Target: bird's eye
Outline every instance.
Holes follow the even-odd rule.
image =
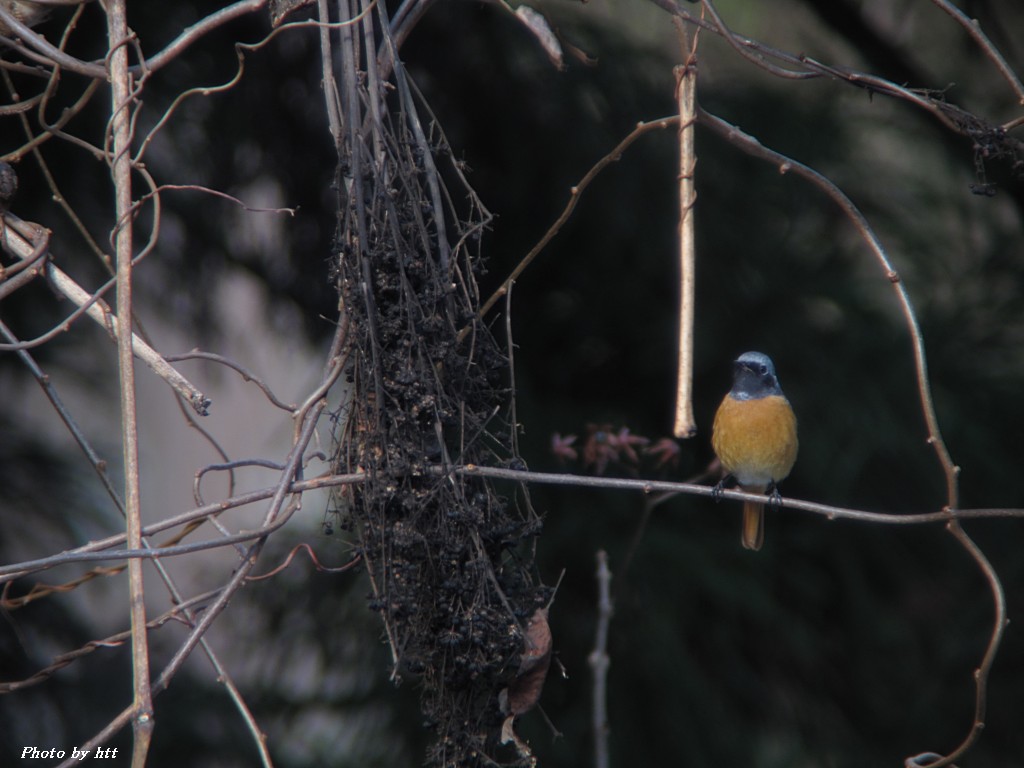
[[[760,374],[763,376],[767,376],[769,372],[767,365],[761,363],[760,368]]]

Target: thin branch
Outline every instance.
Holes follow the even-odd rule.
[[[20,151],[30,148],[33,156],[47,183],[53,197],[85,242],[87,246],[100,260],[112,275],[115,271],[111,258],[96,242],[87,227],[61,190],[44,155],[39,149],[43,140],[56,137],[72,138],[62,132],[62,127],[82,111],[97,91],[101,89],[101,82],[97,80],[90,81],[74,105],[61,111],[56,121],[50,124],[46,117],[46,109],[55,93],[59,82],[60,69],[55,69],[48,82],[44,100],[40,105],[36,118],[44,131],[35,136],[26,117],[21,119],[22,129],[29,140]],[[103,153],[91,145],[86,145],[86,149],[98,160],[105,160]]]
[[[633,491],[648,495],[654,493],[674,493],[741,501],[767,501],[767,496],[728,489],[717,491],[714,486],[682,482],[539,472],[476,465],[451,468],[452,474],[510,480],[527,483],[567,486],[595,489]],[[840,507],[785,497],[780,508],[804,511],[825,516],[829,519],[846,519],[862,522],[903,525],[941,523],[948,523],[951,516],[956,519],[1001,518],[1024,518],[1024,508],[989,508],[946,510],[924,513],[884,513]],[[433,467],[434,472],[444,472],[444,467]]]
[[[82,765],[82,760],[79,755],[83,753],[92,753],[95,748],[101,746],[110,740],[127,725],[133,716],[134,708],[130,706],[117,715],[95,736],[84,744],[80,745],[77,755],[73,757],[69,757],[55,768],[71,768]]]
[[[683,8],[677,0],[649,0],[657,6],[688,23],[721,36],[742,55],[755,65],[777,76],[788,79],[807,80],[825,77],[876,93],[900,99],[912,103],[928,112],[946,128],[960,135],[970,137],[979,130],[999,128],[987,121],[940,99],[932,97],[929,92],[903,86],[882,78],[849,68],[824,64],[802,53],[795,54],[775,48],[759,41],[731,32],[711,4],[702,0],[705,9],[716,22],[695,16]],[[777,67],[770,60],[782,62],[793,68]]]
[[[3,281],[0,285],[0,300],[20,289],[35,279],[45,271],[44,261],[49,251],[49,243],[50,235],[49,231],[44,231],[34,245],[33,252],[9,268],[0,266],[0,275]],[[6,222],[0,219],[0,227],[6,228]],[[23,351],[20,346],[17,351]]]
[[[236,52],[238,63],[236,72],[228,81],[220,85],[206,86],[199,86],[187,89],[179,93],[150,130],[142,142],[134,158],[135,162],[141,162],[149,145],[156,137],[159,132],[170,120],[182,103],[192,96],[199,95],[206,97],[228,91],[235,87],[242,78],[244,71],[245,58],[238,46],[236,44]]]
[[[23,127],[29,137],[26,143],[3,156],[10,159],[19,159],[30,151],[34,152],[44,143],[54,138],[59,138],[83,149],[98,160],[105,160],[103,151],[77,136],[64,132],[63,127],[82,112],[102,85],[101,80],[91,80],[73,105],[62,110],[56,120],[52,124],[47,121],[45,115],[45,108],[49,103],[52,89],[56,87],[60,70],[54,72],[40,101],[38,119],[43,131],[31,137],[27,120],[23,121]],[[61,195],[57,194],[57,201],[85,235],[87,240],[91,239],[85,231],[83,226]],[[15,91],[8,75],[4,72],[5,83],[13,95]]]
[[[247,556],[237,568],[222,594],[207,610],[187,640],[164,669],[154,686],[157,691],[164,690],[197,643],[218,615],[222,612],[233,595],[242,585],[256,563],[267,537],[266,533],[253,543]],[[307,414],[303,428],[290,453],[279,483],[266,513],[261,528],[266,529],[279,528],[296,508],[292,504],[290,512],[284,509],[285,501],[291,494],[290,488],[301,465],[302,455],[313,433],[320,414],[327,403],[322,402]]]
[[[298,506],[298,501],[294,500],[285,507],[285,501],[292,493],[291,489],[295,475],[300,467],[303,453],[315,429],[319,416],[326,404],[322,400],[318,407],[311,409],[306,416],[299,438],[290,451],[280,483],[272,489],[273,497],[264,518],[258,538],[251,546],[216,599],[204,612],[187,637],[152,686],[150,693],[154,696],[164,691],[196,646],[202,642],[206,633],[240,587],[247,581],[250,571],[255,565],[268,535],[282,526]],[[80,746],[80,750],[91,750],[106,743],[128,723],[132,716],[132,707],[118,715],[96,735]],[[76,760],[67,760],[57,768],[63,768],[78,764]],[[257,732],[256,737],[262,739]]]
[[[1018,99],[1018,104],[1024,106],[1024,85],[996,47],[982,30],[977,20],[969,18],[964,12],[947,0],[932,0],[932,2],[952,17],[956,22],[962,26],[983,52],[995,65],[1015,93]]]
[[[119,336],[120,322],[99,297],[107,290],[109,284],[95,294],[90,294],[62,271],[47,260],[45,270],[48,278],[56,289],[80,308],[50,333],[54,335],[65,332],[76,317],[86,314],[102,326],[115,341]],[[211,401],[196,387],[165,361],[163,357],[133,332],[131,336],[133,352],[186,400],[201,415],[206,415]],[[37,225],[28,223],[9,213],[3,213],[4,224],[2,231],[4,246],[16,256],[22,259],[33,258],[37,248],[33,241],[43,230]],[[22,342],[17,348],[37,346],[50,338],[48,334],[32,342]],[[0,349],[8,350],[15,348],[10,345],[0,345]]]
[[[655,130],[662,130],[678,124],[678,117],[638,123],[632,131],[609,153],[598,161],[570,190],[569,200],[561,214],[538,242],[522,259],[498,288],[480,308],[478,315],[482,318],[504,295],[535,258],[555,237],[572,214],[584,191],[599,173],[609,165],[620,160],[623,153],[639,138]],[[463,340],[470,330],[468,326],[460,332],[459,340]]]
[[[320,36],[321,68],[325,105],[329,128],[336,150],[340,150],[343,139],[344,113],[342,109],[333,67],[334,55],[332,41],[331,30],[325,23],[319,27]],[[330,17],[328,0],[318,0],[318,14],[321,22],[329,22]]]
[[[152,558],[221,547],[241,541],[250,541],[254,538],[271,533],[282,526],[276,524],[272,527],[265,527],[236,534],[231,541],[220,540],[177,548],[167,553],[159,550],[119,551],[112,556],[79,557],[91,553],[102,553],[109,548],[125,544],[127,534],[121,533],[45,558],[0,566],[0,583],[10,581],[33,571],[44,570],[74,561],[121,559],[128,557]],[[230,509],[246,506],[273,497],[278,491],[277,485],[245,493],[220,502],[211,503],[152,524],[143,528],[143,536],[149,536]],[[365,482],[366,473],[358,472],[341,475],[325,475],[310,479],[297,481],[289,486],[289,493],[302,493],[307,491]]]
[[[520,456],[519,441],[519,427],[517,407],[516,386],[517,381],[515,363],[515,345],[512,326],[512,290],[515,282],[509,284],[506,295],[505,318],[505,331],[508,362],[509,390],[510,394],[509,403],[510,442],[513,456]],[[461,456],[464,452],[464,446],[460,451]],[[481,430],[485,427],[481,425]],[[459,435],[463,435],[462,430]]]
[[[93,449],[88,440],[59,397],[49,377],[45,376],[26,350],[21,349],[16,352],[37,380],[55,409],[97,473],[105,489],[121,513],[125,514],[124,506],[106,471],[106,464]],[[110,568],[103,567],[91,569],[84,575],[59,585],[35,583],[26,595],[16,598],[8,598],[8,592],[13,582],[9,581],[4,584],[0,607],[9,611],[54,593],[72,590],[97,577],[111,576],[123,571],[126,565]],[[232,700],[255,738],[265,768],[272,766],[265,742],[261,737],[252,714],[233,680],[205,638],[201,641],[203,650],[217,674],[217,678],[225,685]],[[185,601],[167,571],[159,560],[153,560],[156,571],[165,584],[176,607],[173,611],[183,611],[189,623],[194,625],[195,621],[189,602]],[[5,325],[0,322],[0,332],[11,341],[16,341]],[[148,538],[143,538],[143,543],[150,549]],[[37,678],[42,672],[32,677]]]
[[[948,522],[948,529],[981,568],[994,598],[995,612],[993,629],[981,663],[974,673],[976,691],[973,723],[962,743],[947,756],[943,757],[931,753],[908,758],[904,764],[909,768],[923,767],[930,768],[944,768],[952,765],[969,751],[980,736],[985,724],[987,704],[987,681],[998,651],[1005,629],[1008,624],[1004,591],[997,573],[983,552],[964,531],[956,518]],[[927,758],[929,762],[920,762]]]
[[[554,485],[592,489],[629,491],[645,494],[678,494],[743,501],[766,501],[766,496],[729,489],[716,492],[714,486],[672,481],[538,472],[472,464],[452,467],[436,466],[428,468],[432,473],[495,478],[530,484]],[[167,553],[156,550],[127,550],[105,551],[125,543],[125,534],[114,535],[65,552],[39,559],[0,566],[0,584],[30,572],[47,569],[73,562],[162,557],[220,547],[264,536],[278,529],[280,523],[234,534],[231,538],[172,548]],[[844,519],[867,523],[906,525],[949,523],[951,517],[957,519],[1024,518],[1024,508],[979,508],[921,513],[884,513],[840,507],[786,497],[781,507],[821,515],[831,520]],[[145,527],[142,534],[149,536],[225,510],[249,505],[272,497],[280,491],[278,485],[241,494],[176,515]],[[313,490],[363,483],[368,475],[361,471],[347,474],[327,474],[291,483],[286,490],[288,494],[298,494]]]
[[[789,69],[772,64],[762,53],[761,47],[749,39],[740,36],[732,32],[726,25],[710,0],[701,0],[702,9],[712,20],[714,29],[739,55],[772,74],[785,79],[807,79],[817,77],[816,73],[809,71],[805,68],[795,69]]]
[[[259,377],[240,364],[222,355],[210,352],[206,352],[195,349],[189,352],[175,355],[167,355],[163,358],[169,363],[191,360],[204,360],[211,361],[235,370],[245,382],[252,382],[258,387],[275,407],[290,413],[296,411],[298,405],[286,403],[277,397],[267,384]]]
[[[263,8],[269,0],[242,0],[204,17],[199,22],[187,28],[174,40],[158,53],[146,60],[143,65],[137,65],[132,68],[132,74],[138,74],[143,69],[148,73],[152,73],[173,61],[186,49],[203,37],[219,27],[235,19]]]
[[[101,562],[115,560],[136,561],[167,558],[231,546],[241,543],[264,539],[284,526],[289,516],[281,514],[275,521],[252,530],[243,530],[236,534],[200,542],[150,548],[141,547],[111,550],[88,545],[59,554],[0,567],[0,583],[26,574],[76,562]],[[265,495],[272,496],[279,490],[275,488]]]
[[[12,693],[41,683],[48,679],[56,672],[101,648],[115,648],[123,645],[131,640],[131,630],[126,630],[99,640],[93,640],[74,650],[56,655],[50,664],[21,680],[0,683],[0,694]],[[219,593],[220,589],[212,590],[184,601],[147,623],[147,629],[156,629],[173,620],[181,621],[181,615],[191,609],[201,607]]]
[[[289,567],[297,553],[301,551],[306,553],[312,562],[316,570],[323,573],[337,573],[346,572],[360,563],[362,559],[361,555],[357,554],[345,564],[335,567],[324,566],[319,560],[310,545],[306,543],[301,543],[292,549],[285,560],[278,566],[266,573],[247,577],[249,581],[258,581],[271,578]]]
[[[101,64],[81,61],[54,46],[43,37],[25,25],[11,12],[7,10],[5,5],[0,5],[0,20],[25,44],[16,44],[10,38],[0,37],[0,43],[19,51],[24,57],[46,66],[58,66],[65,70],[103,81],[107,76],[106,68]]]
[[[427,139],[415,105],[403,66],[398,66],[398,45],[391,35],[390,23],[383,5],[376,5],[380,17],[383,41],[381,47],[387,50],[392,65],[392,69],[400,98],[404,106],[404,115],[415,139],[416,145],[422,152],[421,159],[432,206],[435,213],[433,224],[436,229],[434,240],[441,268],[445,274],[450,275],[451,271],[449,262],[451,250],[442,201],[441,184],[432,149]],[[369,67],[370,78],[377,77],[377,68]],[[370,93],[377,93],[378,89],[374,88]],[[363,29],[370,30],[365,24]]]

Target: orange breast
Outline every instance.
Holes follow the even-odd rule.
[[[713,424],[712,445],[727,472],[733,475],[741,486],[763,489],[770,483],[780,481],[789,475],[795,461],[798,447],[796,418],[789,403],[784,397],[775,395],[751,400],[738,400],[728,394],[719,407]]]

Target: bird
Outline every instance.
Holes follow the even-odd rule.
[[[792,470],[798,452],[797,421],[793,409],[781,389],[772,360],[764,352],[744,352],[733,362],[733,385],[717,409],[712,428],[712,446],[726,473],[715,489],[719,494],[730,476],[735,479],[741,489],[753,493],[770,493],[773,503],[779,503],[780,497],[777,486]],[[743,509],[742,542],[744,548],[757,551],[762,547],[764,539],[764,503],[745,501]]]

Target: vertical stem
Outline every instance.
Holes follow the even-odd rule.
[[[109,65],[112,98],[111,111],[112,151],[111,166],[115,190],[116,220],[115,240],[117,293],[117,313],[125,330],[117,336],[121,409],[122,445],[125,476],[125,501],[127,521],[127,548],[136,550],[142,546],[139,479],[137,418],[135,394],[134,361],[130,327],[132,312],[131,277],[133,246],[131,217],[132,205],[131,168],[131,123],[132,79],[129,72],[127,43],[129,39],[125,0],[108,0],[106,7],[108,25]],[[134,735],[132,768],[144,768],[154,726],[150,682],[142,558],[131,558],[128,562],[134,693],[132,722]]]
[[[610,759],[608,741],[609,727],[607,717],[607,673],[610,663],[607,649],[609,626],[613,611],[610,586],[611,574],[607,564],[607,553],[602,550],[597,552],[598,614],[595,647],[588,659],[593,675],[592,725],[595,755],[594,768],[610,768]]]
[[[333,69],[334,54],[331,39],[330,16],[328,0],[318,0],[318,16],[321,23],[319,27],[321,48],[322,87],[324,91],[325,105],[330,131],[335,143],[336,150],[340,153],[343,137],[343,121],[339,95]]]
[[[694,143],[694,127],[696,111],[696,54],[690,53],[684,66],[676,67],[676,89],[680,119],[679,135],[680,153],[679,185],[680,189],[680,269],[681,287],[678,326],[678,351],[677,396],[673,433],[678,438],[690,438],[697,432],[692,405],[692,371],[694,314],[695,260],[694,224],[693,207],[696,200],[694,173],[696,162]]]

